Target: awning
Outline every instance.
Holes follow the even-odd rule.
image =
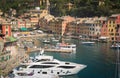
[[[23,27],[19,29],[22,31],[26,31],[27,29],[28,28]]]
[[[102,36],[100,37],[98,38],[100,39],[108,39],[109,37]]]
[[[7,37],[6,40],[8,42],[12,42],[17,41],[17,39],[11,36],[9,37]]]

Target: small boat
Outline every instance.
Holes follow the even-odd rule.
[[[110,48],[114,49],[118,49],[119,48],[120,50],[120,44],[116,43],[113,44],[113,46],[112,44]]]
[[[54,39],[51,41],[58,42],[60,41],[56,39]]]
[[[82,44],[87,45],[94,45],[95,43],[96,42],[87,41],[85,42],[81,42]]]
[[[48,40],[44,40],[43,43],[49,44],[51,42]]]
[[[71,51],[76,52],[76,45],[74,44],[60,43],[57,43],[56,45],[56,49],[67,50],[73,50]]]

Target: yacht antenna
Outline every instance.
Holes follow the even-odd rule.
[[[42,50],[40,46],[40,55],[42,55],[44,53],[44,49],[43,48]]]

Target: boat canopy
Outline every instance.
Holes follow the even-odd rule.
[[[28,28],[23,27],[19,29],[22,31],[26,31],[27,29]]]
[[[102,36],[100,37],[98,38],[100,39],[108,39],[109,37]]]

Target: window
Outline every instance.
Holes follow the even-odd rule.
[[[8,29],[8,26],[6,26],[6,29]]]
[[[56,73],[59,74],[59,72]]]
[[[42,74],[47,74],[47,72],[42,72]]]
[[[6,31],[6,34],[8,34],[8,31]]]
[[[112,40],[114,40],[113,36],[111,39]]]
[[[67,64],[71,64],[68,62],[64,63]]]
[[[41,64],[58,64],[60,63],[52,62],[45,62],[43,63]]]
[[[28,68],[49,68],[54,66],[46,65],[34,65]]]
[[[68,69],[75,68],[75,66],[58,66],[58,68],[63,68]]]
[[[113,29],[111,29],[111,32],[113,32]]]

